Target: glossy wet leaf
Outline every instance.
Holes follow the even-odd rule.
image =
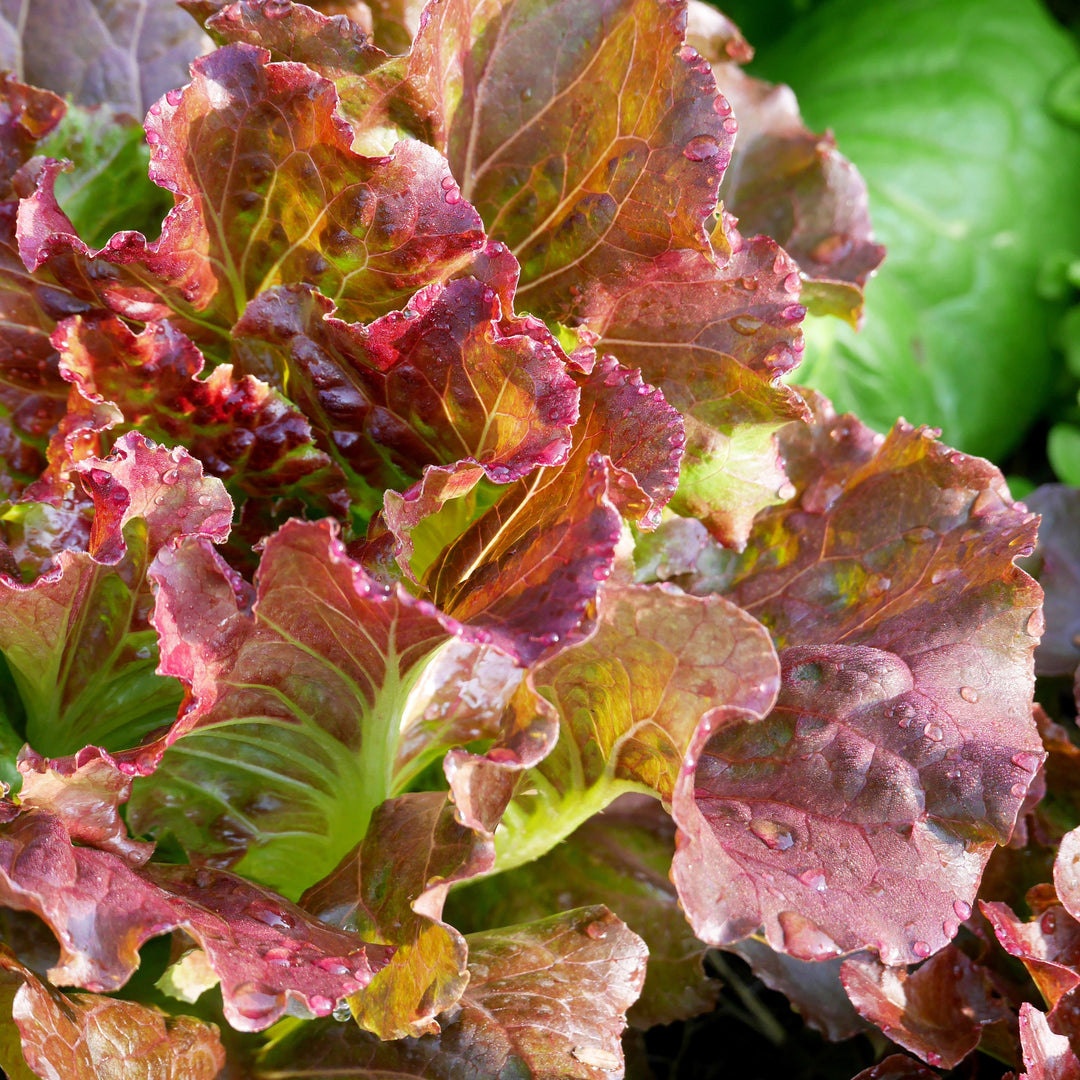
[[[978,1046],[983,1026],[1007,1019],[1012,1015],[989,973],[952,945],[913,971],[885,967],[873,959],[848,959],[840,970],[844,986],[859,1012],[892,1039],[931,1065],[947,1069],[954,1068]]]
[[[352,1026],[313,1027],[297,1042],[273,1050],[264,1064],[265,1075],[285,1079],[303,1075],[356,1077],[371,1080],[393,1077],[422,1077],[433,1080],[481,1080],[500,1075],[542,1080],[614,1080],[624,1072],[619,1036],[625,1024],[624,1014],[641,989],[646,951],[643,943],[605,908],[598,906],[579,909],[531,923],[469,936],[470,978],[457,1013],[446,1018],[441,1034],[384,1043]]]
[[[658,256],[675,249],[706,250],[705,220],[714,210],[719,179],[730,156],[733,135],[707,65],[682,49],[682,13],[678,4],[645,0],[547,2],[527,8],[500,0],[458,0],[432,9],[417,34],[410,58],[410,76],[421,83],[431,102],[433,143],[447,155],[463,196],[476,206],[490,235],[508,245],[522,265],[521,306],[548,319],[588,319]]]
[[[10,1080],[31,1080],[42,1076],[76,1080],[97,1080],[104,1075],[117,1080],[213,1080],[225,1065],[225,1053],[216,1026],[187,1016],[172,1017],[153,1007],[92,994],[62,995],[23,966],[6,950],[0,951],[0,997],[20,982],[10,1001],[11,1021],[18,1034],[13,1045],[0,1035],[0,1062]]]
[[[339,1001],[367,983],[388,958],[390,950],[322,924],[277,895],[227,872],[180,865],[151,864],[137,872],[116,856],[97,849],[74,845],[58,817],[38,810],[12,811],[5,803],[5,821],[0,830],[0,892],[5,906],[34,913],[47,923],[61,946],[60,962],[49,971],[50,981],[98,992],[120,989],[139,965],[139,947],[152,937],[180,928],[203,948],[221,984],[226,1019],[238,1030],[260,1031],[281,1018],[290,1003],[307,1015],[328,1015]]]
[[[721,982],[705,975],[703,964],[707,947],[693,936],[668,875],[674,848],[674,824],[657,801],[641,796],[629,796],[609,807],[602,816],[593,817],[547,855],[531,863],[451,893],[447,916],[464,930],[546,917],[568,908],[601,902],[620,912],[627,925],[645,941],[650,951],[643,993],[627,1014],[631,1025],[642,1029],[690,1018],[713,1008],[719,995]]]
[[[119,314],[142,320],[178,314],[191,327],[227,331],[253,296],[283,282],[305,280],[332,298],[346,319],[372,318],[401,306],[417,288],[442,279],[484,240],[478,217],[466,202],[446,200],[447,165],[439,154],[418,142],[402,142],[386,157],[368,158],[352,153],[350,129],[337,112],[334,86],[304,66],[271,63],[267,51],[238,43],[218,50],[192,64],[193,80],[182,92],[169,92],[147,119],[147,139],[152,147],[150,178],[178,197],[159,239],[149,244],[141,234],[119,233],[99,252],[91,252],[68,225],[53,196],[55,168],[45,168],[20,212],[20,250],[28,266],[61,268],[66,278],[89,272],[92,292]]]
[[[688,596],[668,586],[607,585],[600,596],[597,628],[586,640],[560,652],[533,670],[534,685],[558,710],[561,731],[554,748],[524,779],[497,838],[499,866],[505,869],[523,864],[545,852],[622,793],[644,790],[670,802],[681,778],[692,775],[700,747],[710,732],[744,721],[750,726],[769,711],[775,700],[779,673],[775,654],[766,630],[724,598]]]
[[[492,480],[505,484],[540,466],[562,463],[570,446],[570,426],[577,420],[579,395],[556,342],[502,331],[502,306],[495,290],[470,276],[424,290],[411,298],[407,307],[364,326],[333,317],[334,305],[314,290],[296,286],[263,294],[250,305],[234,332],[252,355],[248,365],[266,365],[313,421],[323,446],[347,469],[375,489],[407,487],[429,465],[447,466],[464,459],[481,465]]]
[[[467,946],[461,933],[441,919],[443,903],[451,885],[492,869],[495,851],[490,838],[460,824],[447,797],[438,792],[415,792],[390,800],[377,808],[362,845],[342,862],[328,878],[304,895],[304,907],[328,921],[357,932],[365,940],[393,946],[396,950],[387,965],[367,987],[349,1000],[355,1022],[385,1040],[439,1032],[438,1016],[455,1005],[469,980],[466,968]]]
[[[925,958],[946,945],[970,911],[978,881],[993,844],[1006,841],[1044,753],[1028,707],[1033,686],[1032,653],[1041,629],[1038,586],[1012,564],[1034,544],[1033,516],[1010,502],[999,473],[987,463],[952,452],[901,422],[884,442],[849,417],[836,418],[820,406],[817,424],[787,428],[782,448],[798,498],[759,517],[742,556],[718,554],[707,582],[767,626],[780,654],[784,677],[777,707],[763,722],[719,730],[704,748],[692,781],[675,794],[674,815],[686,837],[673,866],[681,897],[701,938],[721,944],[746,936],[763,923],[769,944],[808,961],[871,947],[890,965]]]

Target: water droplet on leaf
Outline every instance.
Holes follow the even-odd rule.
[[[716,140],[709,136],[702,135],[692,138],[683,149],[684,156],[688,159],[696,162],[709,161],[717,157],[720,152],[720,147]]]

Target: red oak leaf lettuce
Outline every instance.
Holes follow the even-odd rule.
[[[838,314],[857,325],[862,312],[862,287],[884,257],[884,249],[872,240],[866,185],[854,166],[838,152],[832,134],[815,135],[804,126],[791,88],[773,85],[745,74],[740,67],[752,58],[753,51],[728,19],[698,0],[690,0],[688,39],[711,63],[717,83],[738,118],[739,132],[735,151],[720,192],[727,210],[738,217],[742,233],[762,233],[773,238],[796,260],[805,279],[802,297],[818,313]]]
[[[14,549],[24,581],[0,575],[0,651],[6,660],[25,711],[26,736],[37,751],[55,755],[73,752],[91,741],[122,748],[174,716],[179,699],[176,684],[154,674],[157,646],[148,618],[152,602],[146,571],[162,546],[181,535],[197,535],[219,542],[227,536],[233,507],[219,479],[202,476],[202,465],[179,447],[169,451],[132,432],[120,438],[108,459],[89,459],[78,465],[78,482],[88,490],[94,517],[85,536],[76,529],[81,546],[67,546],[73,536],[63,508],[35,501],[16,503],[6,515],[9,523],[25,522],[34,535],[21,534]]]
[[[31,809],[20,812],[4,804],[5,823],[0,828],[0,894],[6,906],[36,914],[51,928],[61,947],[60,961],[48,972],[51,982],[99,992],[121,988],[139,964],[138,948],[149,938],[181,928],[205,950],[210,965],[221,981],[226,1019],[238,1030],[260,1031],[282,1017],[290,1000],[307,1015],[327,1015],[339,1001],[368,982],[392,951],[322,924],[278,896],[226,872],[155,863],[135,871],[115,855],[93,848],[74,845],[57,816]]]
[[[93,994],[61,995],[15,959],[7,949],[0,949],[0,994],[18,1034],[17,1045],[6,1045],[0,1035],[0,1063],[10,1080],[31,1080],[35,1077],[62,1077],[66,1080],[94,1080],[106,1074],[116,1080],[214,1080],[226,1063],[225,1052],[216,1027],[190,1017],[172,1017],[153,1007]]]
[[[314,422],[322,443],[343,466],[376,490],[407,486],[428,465],[448,465],[464,459],[480,464],[490,478],[500,483],[516,479],[539,465],[562,463],[570,444],[569,427],[577,420],[578,394],[557,343],[521,334],[505,334],[501,326],[502,306],[494,289],[470,277],[427,289],[412,297],[405,312],[395,312],[364,326],[332,318],[333,303],[309,288],[272,289],[252,302],[233,331],[251,355],[247,364],[267,365]]]
[[[351,132],[336,110],[337,96],[332,84],[302,65],[270,63],[268,51],[240,44],[218,50],[192,63],[193,80],[184,91],[171,92],[152,108],[147,123],[152,179],[177,197],[159,240],[149,244],[139,233],[118,233],[98,252],[90,251],[75,234],[52,194],[56,165],[44,168],[20,210],[20,254],[33,270],[47,265],[119,314],[140,320],[178,315],[192,329],[227,331],[253,296],[284,281],[305,280],[332,298],[346,318],[371,318],[400,306],[418,287],[440,279],[484,241],[478,217],[465,201],[446,199],[447,165],[439,154],[416,142],[402,142],[385,158],[364,158],[351,151]]]
[[[436,1016],[452,1007],[462,995],[469,978],[466,968],[467,948],[463,935],[440,919],[444,899],[451,885],[492,869],[495,851],[489,837],[461,824],[445,796],[437,792],[413,792],[388,801],[377,808],[363,843],[302,899],[305,907],[326,921],[347,927],[369,941],[394,946],[394,955],[373,982],[350,1000],[351,1011],[360,1026],[387,1040],[439,1032]]]
[[[956,1062],[978,1041],[1028,1069],[1068,1068],[1052,1034],[1080,1035],[1073,917],[1080,914],[1068,732],[1044,722],[1050,765],[1031,717],[1032,649],[1042,629],[1039,589],[1012,561],[1031,551],[1035,525],[992,468],[902,424],[885,440],[782,382],[800,360],[806,305],[854,317],[876,261],[861,182],[830,141],[805,130],[791,96],[740,73],[750,50],[727,19],[708,26],[680,0],[383,0],[310,9],[286,0],[186,0],[219,48],[193,61],[187,86],[154,84],[172,49],[139,70],[109,61],[117,41],[144,58],[175,24],[138,3],[79,0],[70,21],[101,11],[82,48],[54,17],[56,85],[147,101],[146,152],[121,125],[124,151],[97,177],[86,148],[102,125],[9,77],[0,84],[0,686],[0,777],[22,789],[0,806],[0,931],[22,955],[0,961],[3,1002],[36,998],[33,1020],[0,1015],[4,1067],[71,1072],[219,1071],[218,1023],[232,1074],[616,1079],[625,1069],[619,1037],[628,1017],[640,1025],[689,1017],[716,1000],[701,959],[711,943],[731,947],[834,1037],[860,1030],[841,979],[865,1016],[928,1059]],[[983,899],[1018,865],[1037,924],[986,904],[1004,951],[970,915],[983,866],[1024,815]],[[69,998],[22,973],[33,962],[59,984],[139,998],[150,984],[195,1006],[203,1025],[115,998]],[[1045,1033],[1023,1000],[1007,951],[1026,962],[1050,1010]],[[157,200],[128,201],[127,180],[145,152]],[[14,28],[36,57],[49,0]],[[891,1058],[876,1073],[923,1075],[914,1060]],[[884,968],[946,949],[912,974]],[[1047,851],[1064,835],[1052,886]],[[942,1031],[939,1011],[965,1017]]]
[[[948,451],[901,422],[884,442],[850,418],[821,411],[817,424],[787,428],[782,449],[799,498],[759,516],[744,555],[718,555],[710,584],[768,627],[780,653],[784,677],[776,710],[762,723],[731,726],[714,734],[674,798],[674,815],[685,835],[672,871],[691,920],[704,939],[724,944],[754,932],[763,922],[769,943],[806,960],[871,947],[890,965],[924,958],[947,944],[971,909],[979,877],[994,843],[1005,843],[1044,753],[1031,714],[1032,654],[1041,626],[1039,588],[1012,561],[1033,545],[1034,519],[1010,501],[999,474],[987,463]],[[1011,598],[1004,613],[997,603],[1003,592]]]
[[[394,772],[401,711],[427,657],[453,637],[475,640],[478,634],[402,589],[377,583],[346,555],[332,520],[314,523],[291,521],[265,541],[254,589],[237,576],[207,544],[197,540],[162,551],[151,573],[158,589],[153,621],[162,642],[161,670],[182,680],[190,688],[188,707],[153,752],[162,761],[155,774],[136,781],[130,819],[137,829],[170,828],[196,862],[230,866],[295,896],[328,873],[363,836],[374,808],[399,790]]]
[[[279,1065],[272,1050],[266,1059],[279,1077],[288,1078],[323,1069],[327,1076],[342,1068],[368,1080],[392,1076],[449,1080],[453,1077],[529,1076],[542,1080],[613,1080],[623,1074],[623,1059],[619,1036],[624,1025],[623,1015],[640,990],[647,952],[642,941],[602,905],[577,909],[531,923],[469,935],[470,978],[457,1011],[447,1021],[441,1033],[421,1038],[382,1042],[351,1027],[323,1028],[313,1025],[300,1043],[284,1047],[283,1062]],[[303,1061],[303,1073],[289,1066]]]

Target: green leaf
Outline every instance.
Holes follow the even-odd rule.
[[[761,71],[793,85],[808,124],[834,129],[839,146],[866,178],[876,238],[889,250],[885,264],[866,290],[866,318],[861,335],[834,321],[807,327],[807,356],[798,380],[831,396],[840,411],[850,410],[883,431],[898,417],[942,428],[946,442],[969,452],[998,458],[1010,449],[1049,400],[1054,366],[1051,344],[1056,309],[1037,295],[1036,277],[1047,254],[1057,250],[1080,251],[1080,205],[1074,188],[1080,171],[1080,134],[1047,114],[1046,96],[1055,79],[1078,60],[1078,48],[1035,0],[888,0],[870,5],[857,0],[832,0],[817,7],[782,43],[761,53]]]
[[[151,154],[142,126],[129,115],[115,112],[107,106],[92,109],[70,106],[64,118],[52,134],[38,146],[38,152],[49,157],[71,160],[74,170],[58,175],[55,192],[59,203],[79,233],[91,247],[101,247],[117,230],[132,229],[154,236],[173,201],[170,193],[152,183],[147,174]]]

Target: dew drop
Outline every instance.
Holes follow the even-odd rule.
[[[970,917],[972,909],[969,904],[961,900],[956,900],[953,904],[953,909],[957,916],[962,921],[966,920]]]
[[[959,930],[959,926],[955,921],[949,920],[945,920],[942,927],[945,937],[950,940],[955,937]]]
[[[1041,638],[1045,630],[1045,617],[1042,607],[1035,609],[1028,618],[1026,625],[1026,631],[1029,636]]]
[[[146,141],[149,146],[157,146],[160,142],[160,136],[156,131],[151,131],[146,133]]]
[[[714,112],[722,116],[726,116],[730,115],[732,110],[730,105],[721,93],[712,102]]]
[[[211,504],[212,500],[209,495],[203,494],[198,497],[197,501],[200,506],[207,507]]]
[[[979,698],[978,692],[973,687],[967,686],[962,686],[959,690],[959,694],[964,701],[973,704],[978,702]]]
[[[177,484],[179,477],[179,472],[175,469],[169,469],[162,475],[161,479],[164,484],[171,486]]]
[[[802,884],[819,892],[825,892],[827,888],[826,880],[823,870],[807,870],[798,875],[798,879]]]
[[[280,18],[286,15],[289,11],[291,7],[291,0],[266,0],[263,10],[264,14],[270,18]]]
[[[738,129],[738,121],[733,117],[728,117],[722,122],[722,126],[725,132],[732,134],[736,133]]]
[[[1018,783],[1011,785],[1010,792],[1015,798],[1023,798],[1027,792],[1027,787],[1023,784]]]
[[[797,490],[794,484],[789,481],[787,481],[778,488],[777,493],[777,497],[784,501],[792,499],[797,494]]]
[[[1011,757],[1012,763],[1017,767],[1031,773],[1035,772],[1039,765],[1039,759],[1035,754],[1027,752],[1018,752]]]
[[[1054,911],[1048,911],[1043,914],[1040,921],[1040,927],[1044,934],[1053,934],[1056,929],[1056,915]]]
[[[340,1023],[348,1022],[352,1017],[351,1009],[347,1001],[342,1001],[335,1006],[331,1014],[334,1020]]]
[[[455,181],[452,176],[448,175],[441,180],[441,186],[444,191],[450,190],[455,187]]]
[[[749,831],[770,849],[783,851],[791,848],[795,842],[792,832],[786,826],[771,820],[763,818],[754,818],[748,825]]]
[[[709,136],[702,135],[692,138],[683,149],[683,155],[689,160],[698,162],[703,161],[709,161],[717,157],[720,152],[720,147],[716,140]]]
[[[444,199],[448,205],[456,205],[460,200],[460,194],[455,190],[449,190],[445,192]]]
[[[525,88],[520,91],[519,97],[522,102],[526,102],[530,101],[533,95],[531,88]]]
[[[796,294],[800,291],[800,278],[798,273],[793,272],[787,275],[784,280],[783,285],[784,289],[789,293]]]
[[[337,975],[348,974],[350,970],[349,966],[343,962],[340,958],[330,957],[324,957],[316,962],[316,966],[329,973]]]
[[[585,928],[586,933],[592,940],[601,940],[607,937],[607,929],[603,922],[596,921],[588,924]]]
[[[333,1003],[330,999],[323,996],[316,995],[309,998],[307,1003],[310,1010],[318,1016],[324,1016],[330,1014],[334,1008]]]
[[[926,738],[930,739],[931,741],[938,742],[942,741],[944,734],[942,729],[939,725],[932,723],[927,723],[924,727],[923,732]]]
[[[182,99],[183,93],[181,89],[174,89],[166,92],[165,96],[166,102],[171,106],[175,107],[179,105]]]
[[[930,945],[926,942],[921,940],[916,940],[911,947],[916,956],[923,958],[930,956],[931,950]]]
[[[240,1015],[249,1020],[261,1020],[278,1007],[279,1001],[278,995],[271,988],[260,983],[250,982],[237,987],[233,995],[233,1006]]]

